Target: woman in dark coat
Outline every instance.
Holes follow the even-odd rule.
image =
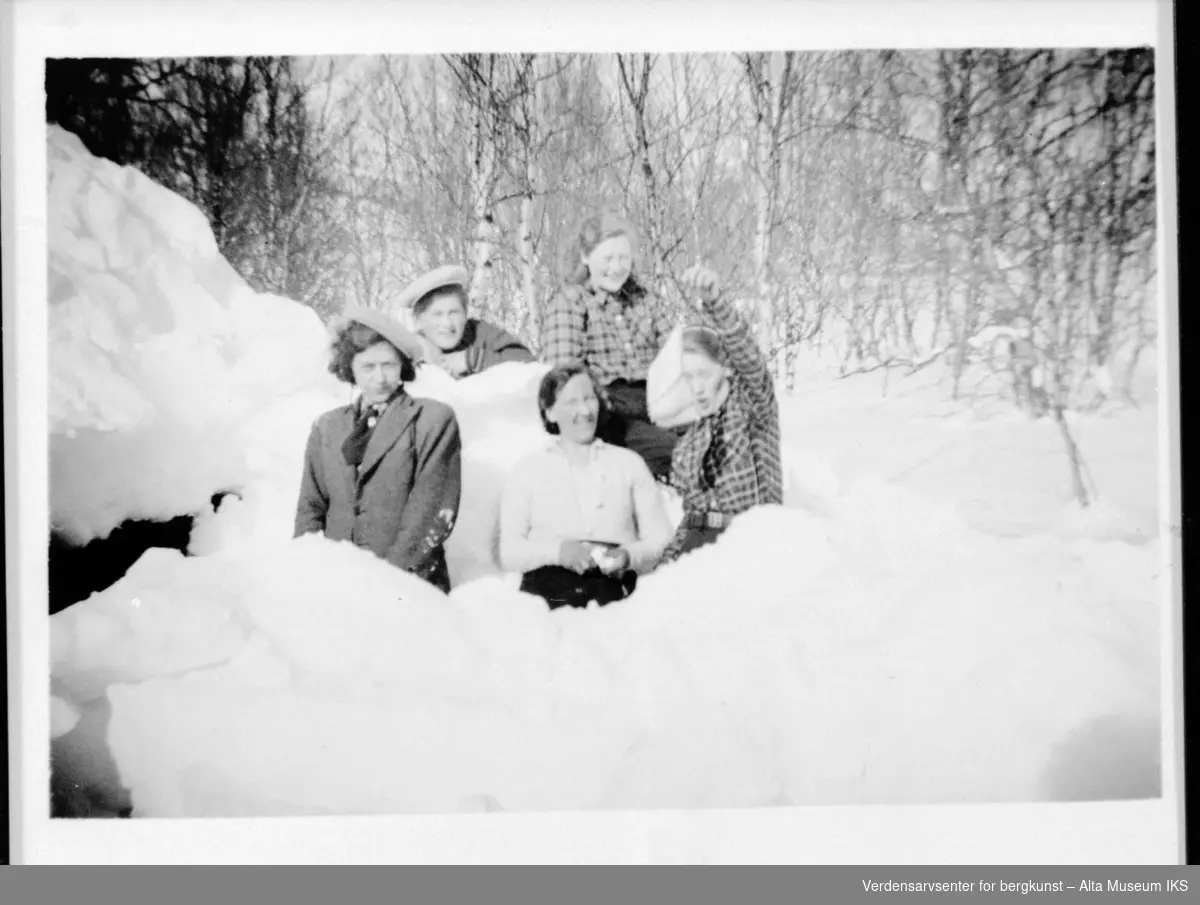
[[[672,483],[682,495],[685,515],[663,557],[665,562],[718,539],[734,517],[758,505],[782,504],[783,494],[779,408],[768,366],[748,325],[720,292],[718,279],[712,271],[697,267],[686,272],[680,282],[698,292],[703,316],[713,327],[689,327],[683,332],[681,374],[689,387],[699,418],[688,427],[673,454]]]
[[[448,592],[451,586],[443,547],[457,520],[461,491],[461,439],[453,409],[440,402],[408,396],[403,384],[413,379],[422,350],[415,336],[398,323],[377,310],[350,310],[334,341],[330,370],[340,379],[358,387],[362,396],[354,403],[329,411],[316,420],[309,435],[295,522],[295,537],[319,531],[332,540],[348,540]]]
[[[396,301],[400,307],[411,307],[414,321],[424,349],[424,360],[439,366],[456,378],[472,375],[504,362],[530,362],[534,356],[522,342],[501,328],[483,320],[467,316],[467,274],[464,268],[457,266],[445,266],[426,274],[409,286]]]

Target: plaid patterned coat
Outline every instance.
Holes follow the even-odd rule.
[[[727,355],[730,371],[728,396],[718,411],[693,423],[675,449],[672,465],[672,483],[682,496],[685,513],[717,512],[735,515],[761,504],[781,504],[783,497],[779,409],[767,364],[748,326],[728,300],[721,297],[705,304],[705,313],[720,338]],[[664,562],[676,559],[687,535],[686,525],[681,525],[664,553]]]
[[[616,295],[580,285],[568,285],[554,298],[545,313],[542,328],[542,359],[552,367],[578,362],[588,366],[599,386],[606,386],[615,380],[644,381],[650,365],[675,325],[666,314],[653,305],[644,290]]]

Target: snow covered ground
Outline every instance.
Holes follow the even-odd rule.
[[[494,564],[496,505],[504,477],[522,454],[544,439],[532,397],[541,365],[508,365],[458,383],[426,370],[412,390],[453,403],[464,433],[464,507],[448,551],[455,588],[449,597],[351,546],[289,535],[305,437],[313,416],[350,398],[325,370],[325,333],[314,313],[287,300],[252,293],[223,262],[199,212],[138,174],[91,158],[71,135],[50,129],[51,516],[55,527],[82,543],[126,520],[204,512],[213,492],[237,491],[195,525],[190,553],[151,549],[118,584],[52,617],[53,725],[65,767],[95,784],[127,788],[138,816],[184,816],[1079,800],[1154,797],[1159,794],[1159,570],[1155,404],[1078,418],[1079,442],[1102,497],[1087,513],[1072,506],[1066,461],[1052,422],[952,408],[940,387],[868,376],[836,381],[814,363],[782,404],[788,505],[748,514],[719,542],[647,577],[631,600],[599,610],[552,613]]]

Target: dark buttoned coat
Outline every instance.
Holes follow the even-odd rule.
[[[295,536],[317,531],[334,540],[347,540],[448,591],[450,583],[443,548],[456,523],[461,495],[461,442],[458,424],[452,408],[435,400],[416,399],[402,392],[387,408],[372,431],[360,468],[346,463],[341,447],[354,428],[359,406],[347,405],[323,414],[313,424],[307,445],[295,522]]]

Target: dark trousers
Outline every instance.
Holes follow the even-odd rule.
[[[437,587],[446,594],[450,594],[451,586],[447,560],[443,549],[438,549],[420,568],[414,570],[414,574]]]
[[[714,543],[724,532],[725,528],[688,528],[679,551],[680,556],[698,548]]]
[[[605,388],[608,401],[607,411],[598,428],[598,436],[605,442],[630,449],[641,456],[656,479],[664,481],[670,477],[673,450],[683,432],[658,427],[650,421],[647,404],[646,385],[644,381],[630,382],[618,379]]]
[[[632,595],[636,586],[637,574],[632,571],[610,576],[597,569],[591,569],[581,574],[561,566],[545,566],[523,574],[520,591],[542,597],[552,610],[564,606],[584,609],[593,599],[600,607]]]

